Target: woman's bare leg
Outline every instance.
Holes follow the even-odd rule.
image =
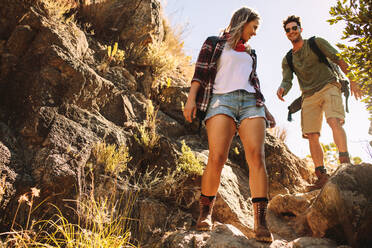
[[[252,198],[260,198],[268,196],[268,181],[266,169],[265,164],[264,143],[265,137],[265,122],[263,118],[254,118],[250,119],[248,118],[243,120],[239,128],[239,135],[244,147],[245,155],[249,168],[249,182]]]
[[[203,174],[202,179],[202,194],[208,196],[215,196],[217,192],[220,182],[220,178],[222,169],[224,164],[227,159],[231,142],[236,130],[236,126],[234,120],[226,115],[220,114],[209,118],[206,123],[206,127],[208,136],[209,150],[208,162]]]

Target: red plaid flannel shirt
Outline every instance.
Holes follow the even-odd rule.
[[[222,35],[217,43],[214,52],[213,49],[213,44],[211,40],[207,38],[202,47],[199,54],[195,67],[195,72],[192,81],[196,81],[200,83],[200,87],[197,95],[196,102],[199,111],[206,112],[212,94],[213,86],[215,79],[217,71],[217,62],[222,53],[222,52],[227,40],[226,35]],[[256,106],[263,106],[265,100],[263,95],[260,89],[260,83],[256,72],[257,62],[257,57],[253,48],[250,53],[253,60],[252,72],[249,80],[251,84],[255,88]]]

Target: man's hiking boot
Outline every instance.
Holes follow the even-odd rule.
[[[327,173],[324,167],[325,166],[320,166],[315,169],[315,173],[318,179],[317,180],[314,184],[307,187],[307,190],[308,192],[320,189],[326,184],[330,176]]]
[[[272,242],[272,239],[271,234],[267,227],[266,220],[266,214],[268,201],[260,201],[258,202],[253,202],[254,214],[254,226],[255,238],[257,241]]]
[[[199,201],[200,211],[196,226],[197,231],[210,231],[212,227],[213,223],[212,222],[212,215],[213,207],[215,202],[215,198],[212,200],[205,196],[201,195]]]
[[[339,160],[341,164],[344,163],[350,163],[350,157],[348,152],[339,152]]]

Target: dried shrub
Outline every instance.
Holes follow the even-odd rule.
[[[276,127],[269,129],[268,128],[269,133],[275,137],[283,142],[285,142],[287,138],[288,132],[286,128],[281,128],[283,127],[276,126]]]

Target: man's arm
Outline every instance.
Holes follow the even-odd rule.
[[[289,66],[287,62],[286,57],[284,57],[282,61],[282,74],[283,78],[282,82],[277,91],[277,96],[281,101],[285,101],[283,97],[288,93],[292,86],[293,74],[293,73]]]
[[[322,38],[318,37],[315,40],[315,41],[317,45],[324,55],[330,59],[339,66],[343,73],[346,75],[350,72],[347,64],[345,61],[339,58],[338,52],[329,42]],[[356,82],[349,79],[350,83],[350,86],[351,94],[354,95],[356,99],[362,98],[363,94],[358,85]]]
[[[350,85],[350,89],[352,96],[353,94],[356,100],[360,99],[363,95],[363,94],[358,85],[355,81],[352,81],[349,77]],[[346,75],[350,72],[348,64],[343,60],[341,59],[337,61],[337,64],[345,75]]]

